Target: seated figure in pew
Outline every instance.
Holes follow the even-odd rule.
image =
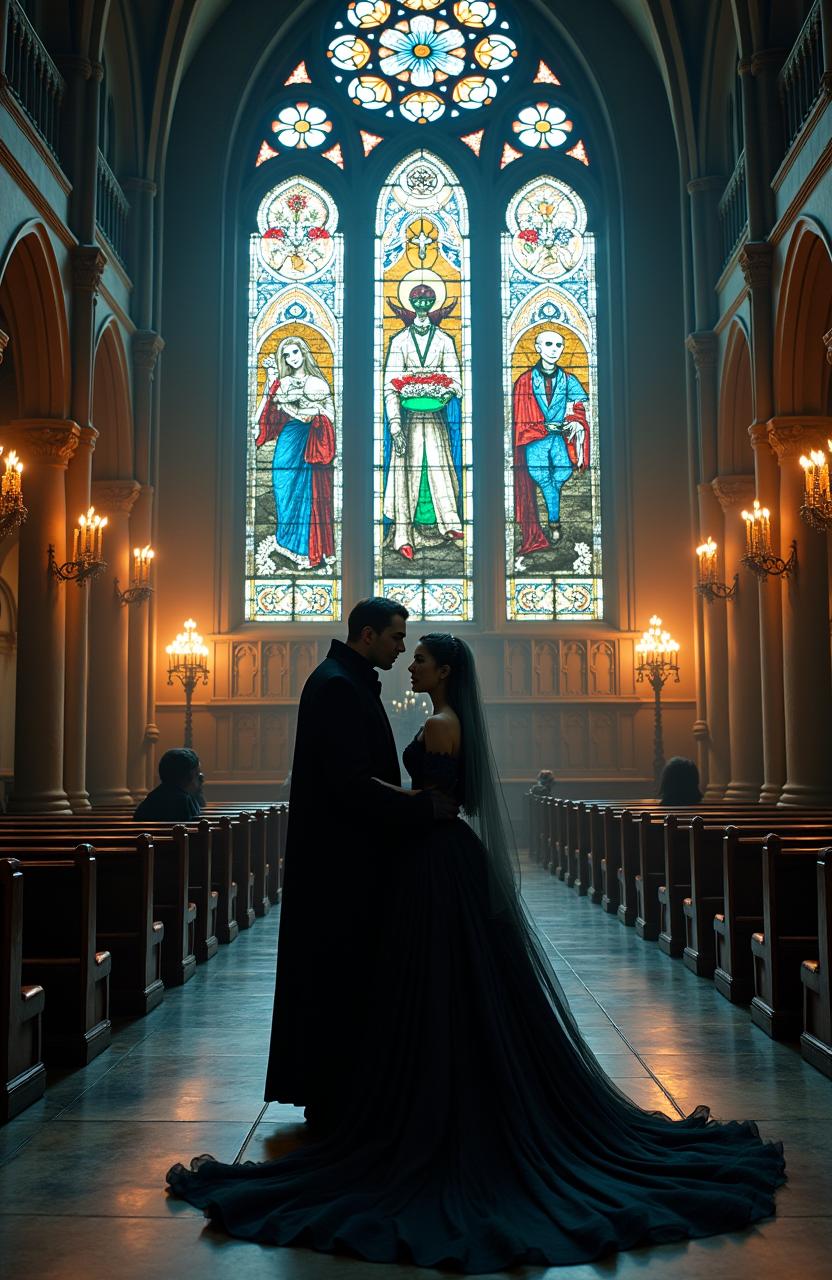
[[[198,755],[188,748],[173,748],[163,753],[158,766],[160,782],[141,802],[135,810],[134,819],[140,821],[157,821],[186,822],[198,819],[201,815],[199,796],[202,778]]]
[[[665,806],[683,805],[687,806],[701,802],[703,797],[701,792],[698,768],[693,760],[681,757],[673,757],[665,765],[660,778],[659,787],[659,795],[660,803]]]

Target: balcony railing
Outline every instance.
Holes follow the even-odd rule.
[[[61,104],[64,96],[65,82],[17,0],[10,0],[7,30],[6,73],[10,88],[54,155],[58,155]]]
[[[800,132],[821,92],[824,67],[821,9],[820,0],[816,0],[779,75],[779,93],[783,119],[784,139],[788,150]]]
[[[99,228],[122,263],[126,263],[126,238],[129,204],[119,183],[100,151],[99,150],[96,201],[96,220]]]
[[[745,154],[743,150],[740,155],[732,175],[721,198],[718,206],[723,266],[729,261],[746,230],[748,221],[747,196],[745,174]]]

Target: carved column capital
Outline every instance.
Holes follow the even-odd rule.
[[[49,466],[66,467],[76,451],[80,437],[80,427],[74,422],[69,420],[53,419],[14,420],[10,425],[19,440],[21,451],[29,460]]]
[[[821,429],[803,424],[774,421],[768,426],[768,436],[769,442],[781,465],[785,461],[794,459],[814,448],[825,448],[827,442]]]
[[[686,347],[692,354],[697,373],[700,377],[704,372],[715,368],[717,360],[717,336],[712,330],[693,331],[686,340]]]
[[[771,287],[771,280],[773,247],[768,241],[749,241],[742,249],[739,256],[739,264],[748,287],[752,290]]]
[[[138,330],[133,334],[132,345],[133,357],[136,368],[152,379],[158,357],[165,345],[164,341],[158,333],[152,330]]]
[[[101,479],[93,482],[91,488],[92,499],[97,509],[105,514],[124,512],[129,514],[141,490],[141,486],[134,479]]]
[[[716,478],[712,482],[713,491],[719,502],[724,512],[739,505],[748,506],[752,503],[755,496],[755,478],[750,475],[728,475]]]
[[[121,184],[124,191],[129,192],[145,193],[152,197],[156,195],[158,190],[157,185],[153,180],[135,176],[126,178]]]
[[[57,59],[58,65],[62,73],[66,74],[68,78],[77,77],[87,81],[92,75],[92,62],[84,56],[68,54]]]
[[[90,78],[97,83],[102,83],[104,76],[104,69],[102,64],[97,62],[90,63]]]
[[[10,335],[1,329],[0,330],[0,364],[2,364],[6,348],[10,341]],[[832,338],[832,331],[830,331],[830,338]]]
[[[788,51],[781,48],[774,48],[758,51],[753,54],[751,60],[751,72],[755,77],[767,71],[774,73],[778,72],[785,61]]]
[[[97,296],[107,259],[104,253],[95,245],[79,245],[73,250],[72,260],[73,282],[76,288]]]
[[[769,432],[769,424],[757,422],[751,425],[748,430],[751,443],[753,449],[764,447],[770,449]]]
[[[722,193],[725,188],[725,178],[721,175],[706,175],[689,180],[687,184],[687,189],[688,193],[693,194],[699,192],[707,192],[712,191]]]

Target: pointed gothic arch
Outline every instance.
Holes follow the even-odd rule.
[[[110,320],[103,327],[97,339],[93,377],[93,424],[99,433],[93,457],[93,474],[95,479],[132,477],[134,465],[132,409],[127,359],[117,322]]]
[[[718,472],[720,476],[732,474],[753,474],[754,460],[748,430],[754,420],[754,413],[751,366],[748,338],[744,326],[737,320],[730,330],[724,359],[719,398],[718,425]]]
[[[777,414],[827,414],[832,406],[832,367],[827,362],[823,338],[832,326],[832,241],[824,228],[813,220],[804,217],[797,225],[792,235],[784,266],[775,326],[774,357],[775,402]]]
[[[68,416],[70,397],[70,344],[64,293],[56,257],[45,226],[38,220],[24,225],[13,238],[0,261],[0,307],[8,320],[17,381],[18,415],[21,419],[45,417],[64,419]]]

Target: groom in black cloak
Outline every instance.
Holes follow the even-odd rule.
[[[383,904],[381,889],[384,869],[405,842],[424,835],[434,821],[456,817],[456,805],[439,791],[401,792],[398,757],[375,669],[389,670],[405,648],[407,610],[398,602],[372,597],[357,604],[349,615],[347,644],[334,639],[327,657],[308,678],[300,699],[292,774],[273,1019],[265,1098],[305,1106],[307,1120],[321,1131],[334,1127],[364,1016]]]

